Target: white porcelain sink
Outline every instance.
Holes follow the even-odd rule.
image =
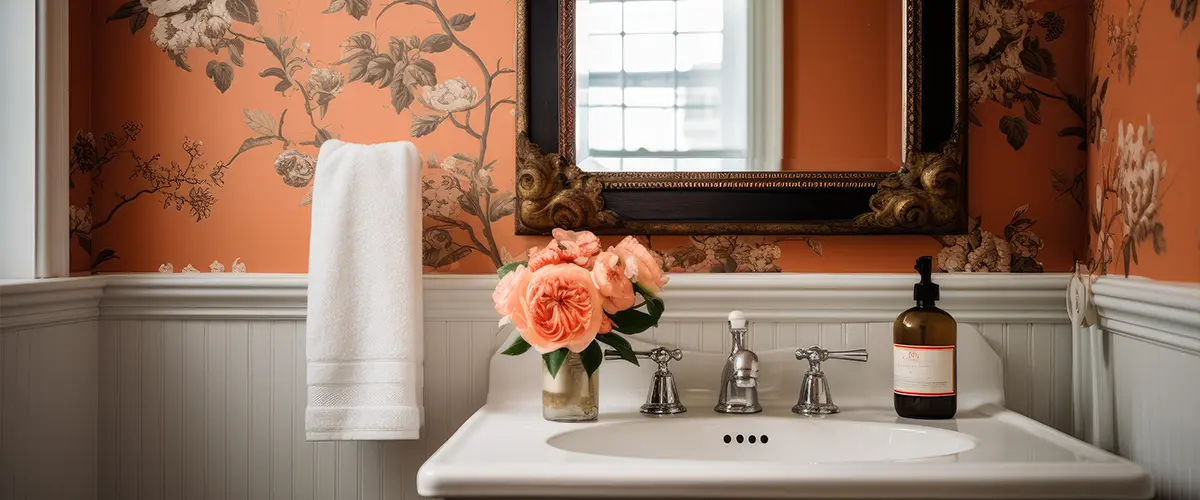
[[[901,424],[802,419],[785,417],[733,418],[710,417],[686,420],[655,419],[591,426],[554,435],[547,440],[548,444],[563,451],[620,457],[655,459],[734,461],[762,461],[780,463],[827,463],[913,460],[957,454],[975,448],[975,440],[959,432]]]
[[[864,341],[872,357],[865,363],[829,363],[823,366],[842,414],[807,418],[792,413],[804,367],[789,348],[761,352],[758,385],[763,412],[750,415],[722,415],[713,412],[716,383],[726,355],[689,352],[671,366],[687,413],[655,418],[638,414],[654,366],[606,362],[600,372],[599,421],[583,423],[550,423],[541,417],[540,361],[534,356],[512,357],[495,355],[490,368],[487,404],[472,416],[421,466],[416,479],[420,495],[450,499],[521,498],[714,498],[747,500],[752,498],[959,499],[1148,499],[1154,495],[1149,478],[1143,468],[1003,407],[1003,372],[999,359],[976,329],[960,324],[958,334],[958,412],[954,420],[920,421],[899,418],[892,409],[891,335],[882,330]],[[639,351],[651,347],[636,340],[630,341]],[[828,348],[862,347],[836,344]]]

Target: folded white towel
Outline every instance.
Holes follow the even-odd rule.
[[[421,399],[423,347],[421,237],[422,210],[421,191],[421,159],[414,145],[404,142],[360,146],[331,139],[322,145],[319,155],[313,189],[306,341],[308,401],[304,420],[307,440],[373,440],[418,439],[422,417]]]

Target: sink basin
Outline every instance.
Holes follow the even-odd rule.
[[[683,420],[660,419],[603,424],[565,432],[550,437],[546,443],[563,451],[628,458],[729,461],[759,461],[793,463],[834,463],[913,460],[956,454],[975,448],[975,440],[965,434],[939,429],[900,424],[769,417],[750,419],[712,417]]]

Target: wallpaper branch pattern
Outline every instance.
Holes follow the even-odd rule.
[[[203,216],[142,201],[118,203],[146,187],[131,156],[107,163],[102,175],[73,174],[73,221],[89,241],[75,246],[74,271],[153,271],[172,262],[249,262],[260,272],[301,272],[306,269],[310,191],[320,144],[332,138],[365,143],[411,139],[423,153],[423,244],[426,272],[486,273],[516,257],[509,250],[529,248],[533,240],[513,234],[515,135],[513,57],[515,2],[494,0],[128,0],[101,0],[72,12],[89,43],[90,55],[72,53],[73,75],[84,75],[88,108],[74,115],[73,129],[119,131],[126,120],[142,124],[138,150],[176,152],[182,137],[204,137],[203,151],[220,159],[204,165],[206,196],[195,197]],[[971,0],[971,115],[976,124],[970,143],[973,229],[966,235],[942,238],[924,236],[870,237],[655,236],[647,239],[668,270],[694,272],[907,272],[914,256],[944,254],[938,263],[943,271],[1064,271],[1086,253],[1086,155],[1077,144],[1093,131],[1086,117],[1096,99],[1080,99],[1090,80],[1084,61],[1088,0]],[[106,191],[117,196],[90,196],[92,178]],[[112,222],[94,227],[110,213]]]
[[[1200,184],[1200,150],[1195,141],[1200,133],[1200,116],[1190,111],[1191,98],[1200,99],[1200,46],[1197,30],[1187,31],[1197,11],[1197,0],[1092,0],[1090,12],[1093,30],[1089,46],[1089,67],[1091,114],[1089,122],[1089,182],[1094,186],[1089,204],[1089,251],[1083,270],[1094,276],[1117,272],[1170,280],[1200,281],[1200,205],[1194,196],[1176,195],[1179,191],[1194,193]],[[1106,117],[1116,118],[1117,125],[1110,130]],[[1168,242],[1185,241],[1183,245],[1172,243],[1173,252],[1168,252]]]

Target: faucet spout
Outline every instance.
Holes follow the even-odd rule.
[[[745,337],[747,332],[745,316],[739,311],[735,311],[729,315],[729,325],[732,338],[731,351],[723,369],[717,403],[713,410],[719,413],[736,414],[758,413],[762,410],[757,394],[758,356],[752,351],[745,347]]]

